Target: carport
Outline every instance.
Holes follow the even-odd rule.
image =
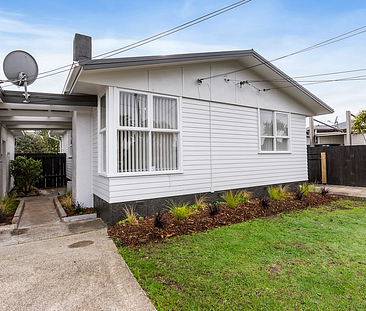
[[[92,129],[90,122],[90,115],[97,106],[97,96],[93,95],[71,95],[31,92],[28,103],[24,101],[24,96],[22,91],[6,91],[0,89],[0,123],[1,127],[0,136],[1,155],[0,168],[0,196],[10,189],[9,174],[9,163],[14,157],[14,138],[23,135],[24,131],[29,130],[50,130],[57,132],[68,130],[73,130],[73,171],[72,175],[73,185],[73,194],[75,199],[88,205],[91,206],[92,202],[91,191],[92,172],[91,149],[91,142],[77,134],[86,133],[91,133]]]

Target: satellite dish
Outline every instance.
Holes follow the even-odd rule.
[[[20,86],[24,86],[25,90],[25,102],[29,102],[29,96],[27,90],[27,86],[32,84],[37,78],[38,74],[38,66],[34,58],[28,53],[20,50],[16,50],[9,53],[5,58],[3,63],[3,67],[4,73],[8,80],[15,85]]]

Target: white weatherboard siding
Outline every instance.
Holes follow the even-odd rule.
[[[85,86],[98,86],[99,93],[101,87],[106,86],[107,102],[107,175],[98,173],[98,152],[101,148],[98,138],[98,120],[96,111],[93,112],[92,134],[93,138],[92,158],[93,176],[93,193],[109,203],[113,203],[142,200],[189,194],[307,180],[307,165],[305,123],[305,116],[315,114],[311,110],[287,95],[281,90],[259,91],[253,86],[244,83],[241,88],[238,81],[255,80],[263,80],[261,76],[250,70],[240,71],[216,78],[204,79],[200,85],[196,79],[225,72],[234,71],[247,67],[246,64],[235,61],[210,61],[202,63],[176,66],[157,66],[153,68],[119,69],[100,71],[85,71],[78,82]],[[120,90],[181,97],[181,106],[182,173],[166,174],[117,175],[117,134],[119,98],[118,94]],[[274,110],[289,113],[289,125],[292,152],[288,153],[259,153],[258,108]],[[260,89],[271,87],[268,83],[252,83]]]
[[[280,90],[273,90],[259,93],[253,86],[247,85],[239,87],[238,82],[249,80],[263,80],[262,77],[248,70],[241,71],[216,78],[203,80],[201,85],[197,84],[197,79],[220,73],[238,70],[248,67],[246,65],[233,61],[215,61],[194,65],[159,67],[145,70],[141,69],[136,70],[124,69],[103,72],[85,71],[78,81],[82,84],[87,83],[91,84],[116,87],[145,92],[150,92],[167,95],[178,96],[182,96],[186,98],[209,100],[216,102],[229,103],[252,107],[257,107],[307,115],[314,115],[313,112],[285,94]],[[254,86],[262,89],[272,87],[267,83],[253,83]]]
[[[108,202],[109,200],[109,180],[105,177],[98,174],[98,128],[97,109],[95,108],[92,112],[92,169],[93,183],[92,188],[93,186],[93,193],[104,200]]]
[[[183,145],[183,174],[117,177],[110,178],[110,203],[139,200],[213,191],[217,191],[263,185],[307,180],[307,171],[305,131],[305,116],[292,114],[290,119],[292,153],[280,154],[266,154],[258,153],[258,110],[254,108],[202,101],[183,99],[182,104],[182,119],[183,127],[182,131]]]
[[[12,181],[10,177],[9,167],[10,161],[14,159],[14,152],[15,140],[13,136],[0,124],[0,197],[2,197],[10,191],[12,187]]]
[[[72,168],[73,164],[72,159],[72,154],[70,149],[69,148],[69,144],[70,144],[69,140],[70,134],[71,131],[66,131],[62,136],[62,152],[65,153],[66,153],[66,176],[68,180],[72,180]]]

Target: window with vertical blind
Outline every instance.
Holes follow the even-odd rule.
[[[263,110],[259,110],[260,122],[260,151],[265,152],[286,152],[290,151],[289,121],[289,114],[275,111]]]
[[[179,146],[180,132],[178,118],[178,98],[159,96],[151,94],[143,94],[123,91],[119,91],[119,122],[117,132],[117,173],[123,173],[144,172],[167,171],[175,171],[179,170]]]

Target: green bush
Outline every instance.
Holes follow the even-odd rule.
[[[268,189],[268,192],[271,199],[276,200],[281,200],[285,198],[288,194],[288,186],[282,187],[282,185],[275,187],[274,186],[270,186]]]
[[[186,218],[193,213],[190,209],[189,207],[189,203],[177,203],[172,200],[167,201],[169,202],[167,206],[166,206],[168,211],[173,214],[174,218],[179,221],[184,219]]]
[[[242,202],[242,195],[240,191],[236,193],[233,193],[232,190],[231,190],[223,193],[221,197],[227,203],[229,207],[234,209],[237,207],[238,203]]]
[[[14,179],[14,183],[17,188],[21,191],[27,194],[33,189],[37,181],[41,178],[42,170],[42,165],[41,161],[38,161],[31,158],[28,159],[25,157],[18,156],[16,159],[10,162],[10,172]]]

